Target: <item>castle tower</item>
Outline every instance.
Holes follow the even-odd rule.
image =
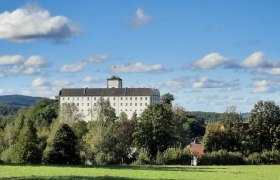
[[[112,76],[112,77],[107,79],[107,88],[122,88],[122,79],[116,76]]]

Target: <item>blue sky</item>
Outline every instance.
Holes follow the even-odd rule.
[[[120,1],[97,1],[93,0],[73,1],[62,0],[58,1],[41,0],[35,1],[17,0],[19,1],[0,0],[0,95],[17,94],[50,97],[54,97],[62,87],[106,87],[105,79],[113,75],[121,76],[125,87],[152,87],[159,88],[162,94],[168,92],[175,95],[175,104],[183,107],[187,110],[194,110],[224,112],[228,106],[234,105],[242,112],[248,112],[258,100],[274,100],[278,105],[280,102],[279,94],[280,82],[280,48],[279,44],[280,36],[280,1],[274,0],[269,1],[261,0],[233,0],[229,1],[217,0],[207,0],[139,1],[124,0]]]

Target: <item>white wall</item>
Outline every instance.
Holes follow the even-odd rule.
[[[106,97],[102,97],[105,99],[109,98],[110,103],[113,108],[115,109],[117,117],[121,112],[125,112],[127,114],[128,118],[131,118],[134,112],[136,112],[138,116],[143,112],[145,108],[151,104],[159,104],[160,102],[160,98],[159,94],[156,94],[152,96],[124,96]],[[95,115],[94,114],[94,113],[91,115],[90,111],[93,110],[96,105],[98,100],[101,97],[91,96],[74,96],[70,97],[66,96],[62,96],[61,98],[60,96],[60,104],[61,108],[64,103],[74,103],[79,110],[79,111],[83,116],[85,121],[94,120]]]

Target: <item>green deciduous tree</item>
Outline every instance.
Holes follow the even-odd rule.
[[[242,132],[242,121],[239,115],[236,111],[236,107],[235,106],[231,106],[227,108],[226,112],[222,114],[219,118],[219,121],[218,121],[214,123],[208,123],[206,128],[206,132],[203,138],[203,140],[205,147],[205,151],[209,152],[221,150],[221,149],[233,152],[234,151],[239,151],[242,149],[241,144],[242,139],[244,134],[240,132]]]
[[[96,116],[95,121],[88,123],[89,132],[82,138],[85,143],[86,156],[86,160],[92,163],[103,164],[112,164],[116,163],[116,155],[115,150],[116,140],[115,135],[116,127],[115,122],[117,119],[114,108],[111,107],[109,101],[104,99],[105,98],[100,98],[97,103],[97,105],[94,110],[96,112]]]
[[[167,94],[163,94],[161,97],[161,100],[163,104],[172,104],[172,103],[175,99],[174,95],[173,95],[170,93],[165,93]]]
[[[142,148],[147,149],[150,154],[155,157],[158,151],[162,152],[172,145],[176,142],[175,133],[175,128],[173,118],[173,114],[172,110],[170,106],[160,105],[151,105],[145,110],[144,110],[139,119],[139,121],[136,125],[135,131],[133,135],[135,144],[139,149]]]
[[[38,146],[38,141],[36,132],[37,132],[33,122],[29,120],[25,122],[23,127],[20,132],[19,136],[15,144],[11,146],[10,157],[11,155],[11,162],[16,163],[37,163],[41,161],[41,153]]]
[[[254,107],[251,112],[250,119],[249,117],[250,128],[251,126],[250,137],[251,141],[250,146],[254,152],[260,152],[264,150],[279,150],[280,148],[280,111],[279,106],[278,106],[272,101],[259,101]]]
[[[80,163],[80,160],[79,153],[76,148],[77,144],[77,138],[75,134],[69,125],[65,124],[61,124],[57,131],[55,133],[53,140],[51,140],[46,150],[44,159],[47,163],[54,164],[76,164]]]

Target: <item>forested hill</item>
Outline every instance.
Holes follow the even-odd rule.
[[[191,117],[195,117],[196,119],[197,120],[205,123],[218,121],[220,116],[222,115],[222,113],[210,112],[194,111],[187,111],[188,116]],[[244,121],[247,121],[250,115],[250,113],[243,113],[241,114]]]
[[[22,107],[29,107],[41,100],[45,98],[39,97],[35,97],[19,95],[3,95],[5,96],[0,96],[0,105],[5,106]]]

